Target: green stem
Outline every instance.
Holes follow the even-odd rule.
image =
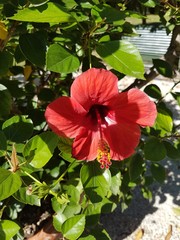
[[[180,83],[180,81],[179,81],[175,83],[174,84],[168,92],[157,101],[157,105],[158,104],[169,94],[172,93],[172,92],[176,86]]]
[[[76,161],[77,160],[74,160],[63,173],[52,185],[52,187],[56,186],[59,182],[63,180],[63,178],[65,175]]]
[[[89,64],[89,68],[92,68],[92,64],[91,51],[90,38],[88,40],[88,50]]]
[[[40,185],[44,185],[43,184],[30,174],[28,172],[24,171],[24,173],[28,176],[33,180],[35,180],[33,181]]]
[[[179,133],[175,133],[175,134],[164,136],[159,138],[161,139],[174,138],[180,138],[180,134]]]

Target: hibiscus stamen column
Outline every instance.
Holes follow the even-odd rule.
[[[102,121],[101,116],[98,110],[99,109],[95,109],[97,120],[98,127],[100,135],[100,138],[98,147],[97,156],[97,160],[99,161],[100,165],[100,166],[103,170],[104,168],[108,169],[111,164],[110,149],[108,145],[104,139],[103,140],[102,127]]]

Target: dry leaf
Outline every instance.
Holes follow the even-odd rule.
[[[7,38],[8,32],[6,28],[4,23],[0,22],[0,39],[5,40]]]
[[[135,240],[141,240],[144,234],[144,230],[142,229],[141,229],[136,233]]]
[[[11,162],[11,170],[12,172],[16,172],[18,170],[19,166],[19,162],[17,156],[16,149],[13,143],[12,149]]]
[[[50,219],[50,220],[38,233],[33,236],[27,239],[30,240],[56,240],[63,239],[63,235],[55,230],[52,223],[52,219]]]
[[[167,236],[166,234],[165,240],[170,240],[172,235],[172,225],[170,225],[168,231]]]
[[[24,74],[25,80],[29,80],[28,79],[30,76],[32,72],[32,67],[30,65],[26,65],[24,69]]]

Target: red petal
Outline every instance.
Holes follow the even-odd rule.
[[[108,128],[104,129],[104,134],[107,142],[108,142],[110,149],[110,154],[112,159],[115,160],[122,160],[128,157],[133,154],[139,142],[140,136],[140,129],[138,125],[137,124],[129,123],[122,121],[121,120],[118,124],[109,126]]]
[[[79,160],[85,160],[90,161],[94,160],[97,156],[98,145],[99,143],[100,137],[98,131],[97,132],[88,130],[84,128],[81,132],[75,139],[73,143],[73,148],[72,153],[73,157]]]
[[[86,121],[85,116],[86,112],[77,102],[70,98],[66,97],[60,97],[48,105],[48,106],[45,113],[45,117],[50,128],[56,133],[61,136],[66,136],[72,138],[74,138],[78,133],[80,131],[83,124],[86,124],[85,119]]]
[[[116,76],[111,72],[104,69],[100,69],[92,68],[87,71],[83,73],[78,77],[76,78],[71,87],[71,97],[75,99],[81,105],[87,110],[94,104],[96,104],[107,105],[110,99],[114,96],[118,94],[118,90],[117,83],[118,80]]]
[[[114,116],[117,122],[122,119],[127,121],[134,122],[142,126],[151,126],[154,124],[157,114],[156,105],[149,98],[145,93],[137,89],[132,89],[127,92],[121,93],[120,93],[118,97],[113,100],[110,104],[112,107],[114,111]]]

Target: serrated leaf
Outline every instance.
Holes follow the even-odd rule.
[[[157,163],[152,163],[151,166],[151,172],[154,179],[160,183],[163,183],[166,177],[166,175],[165,168],[161,165]]]
[[[100,57],[102,57],[104,61],[116,70],[127,75],[133,76],[140,79],[144,79],[144,67],[142,59],[140,54],[138,50],[134,45],[129,42],[125,40],[119,40],[121,41],[115,40],[117,41],[112,41],[101,43],[97,46],[96,50]]]
[[[62,229],[63,236],[68,239],[73,240],[79,239],[77,238],[83,233],[85,226],[85,217],[82,213],[81,215],[74,216],[66,220],[63,224],[61,229]]]
[[[29,161],[32,166],[36,168],[40,168],[42,167],[49,161],[53,154],[55,148],[56,148],[58,141],[58,136],[56,135],[52,132],[44,132],[40,134],[35,136],[29,140],[25,146],[23,154],[27,161]]]
[[[0,201],[7,198],[13,194],[20,188],[21,184],[22,183],[20,178],[18,174],[17,173],[13,173],[5,169],[1,168],[0,169]]]
[[[79,59],[68,51],[67,49],[58,44],[52,44],[49,48],[47,52],[47,57],[46,61],[47,69],[48,70],[60,73],[70,73],[78,69],[80,65]]]
[[[163,143],[164,142],[161,142],[158,138],[154,137],[150,137],[148,141],[145,143],[144,150],[145,158],[151,161],[159,161],[165,158],[166,156],[166,149]]]
[[[31,119],[26,118],[25,116],[13,116],[13,117],[5,121],[2,126],[2,129],[5,134],[7,139],[13,142],[15,142],[19,143],[24,141],[28,139],[32,135],[33,131],[33,125]]]
[[[9,18],[10,19],[18,21],[38,22],[41,23],[63,23],[68,22],[66,23],[74,22],[75,20],[66,10],[65,8],[60,5],[56,3],[50,2],[47,3],[42,5],[43,6],[24,8],[23,10],[19,10],[14,16]]]
[[[88,163],[83,165],[80,172],[80,175],[83,186],[85,192],[88,196],[92,203],[93,202],[94,203],[101,202],[102,200],[107,194],[110,188],[110,182],[106,175],[109,174],[109,170],[102,171],[104,170],[100,169],[99,163],[94,161],[95,162],[90,162]]]
[[[13,236],[19,231],[20,227],[18,224],[10,220],[1,220],[0,223],[0,239],[3,240],[8,240],[12,239]]]

